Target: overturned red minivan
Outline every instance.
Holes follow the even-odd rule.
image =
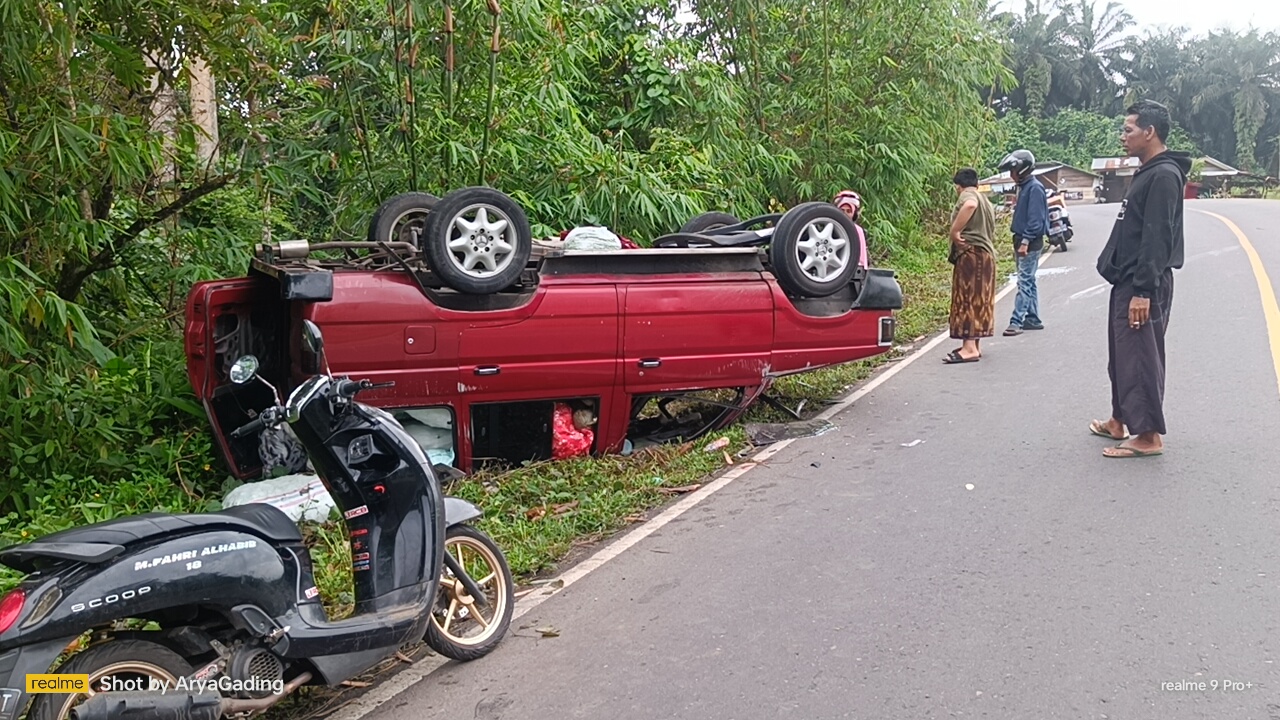
[[[363,393],[360,400],[393,413],[435,462],[469,472],[486,463],[514,464],[552,458],[556,409],[571,409],[594,454],[617,452],[643,439],[692,438],[733,421],[779,377],[884,353],[892,344],[902,293],[892,271],[859,265],[856,228],[837,207],[812,202],[743,222],[722,213],[700,215],[676,233],[653,239],[651,248],[576,252],[534,244],[524,212],[509,197],[491,188],[462,188],[439,198],[417,192],[391,198],[372,218],[369,241],[312,244],[293,241],[258,246],[247,276],[197,283],[187,302],[185,340],[189,379],[211,422],[217,443],[235,476],[247,480],[271,469],[260,438],[231,439],[228,434],[275,401],[267,384],[233,385],[227,375],[235,359],[250,353],[259,359],[261,376],[285,394],[316,370],[317,359],[299,342],[301,321],[312,320],[323,330],[331,373],[395,385]],[[670,410],[696,398],[696,412]]]

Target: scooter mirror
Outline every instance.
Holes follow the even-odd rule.
[[[259,361],[254,355],[245,355],[236,360],[229,373],[230,381],[236,384],[242,385],[253,379],[257,374],[259,367]]]
[[[323,352],[323,336],[318,326],[313,322],[305,319],[303,324],[304,330],[304,338],[310,350],[317,354]]]

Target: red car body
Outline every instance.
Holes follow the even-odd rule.
[[[279,259],[269,252],[255,259],[247,277],[203,282],[192,287],[187,304],[185,342],[190,382],[208,414],[221,450],[234,475],[247,479],[263,472],[256,439],[229,440],[228,434],[272,401],[266,384],[233,385],[226,376],[233,362],[244,353],[259,357],[262,377],[285,394],[317,369],[317,358],[302,350],[298,329],[303,319],[314,321],[324,332],[326,358],[332,373],[396,384],[361,394],[361,402],[389,409],[445,409],[454,422],[450,464],[466,472],[489,458],[513,462],[550,458],[552,408],[556,402],[586,403],[595,413],[593,454],[621,451],[644,401],[694,391],[735,388],[740,394],[713,423],[718,427],[738,417],[777,377],[883,354],[893,344],[894,310],[901,307],[901,291],[891,271],[870,269],[835,296],[803,300],[789,298],[762,263],[759,250],[747,249],[643,250],[540,257],[519,292],[469,297],[433,286],[405,264],[365,270],[347,264]]]

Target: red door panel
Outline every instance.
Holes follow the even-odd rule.
[[[324,334],[328,363],[333,374],[396,382],[395,387],[363,393],[360,400],[375,405],[398,406],[426,406],[440,403],[446,398],[456,396],[458,380],[458,343],[463,322],[444,319],[442,310],[428,299],[410,279],[399,274],[335,273],[333,301],[309,304],[302,308],[301,315],[317,324]]]
[[[768,285],[756,274],[746,278],[724,281],[704,280],[673,282],[635,283],[626,287],[623,369],[627,391],[641,393],[658,391],[758,385],[769,364],[773,335],[773,299]]]
[[[473,402],[489,399],[506,400],[570,397],[580,394],[598,395],[615,384],[617,376],[619,332],[618,292],[613,284],[595,285],[562,285],[546,292],[537,308],[530,316],[517,322],[467,327],[461,333],[459,391]]]
[[[888,345],[880,345],[880,330],[881,318],[892,317],[892,310],[859,310],[851,309],[839,315],[821,317],[800,313],[776,282],[770,281],[777,309],[775,334],[771,362],[771,372],[781,375],[864,359],[884,352]]]

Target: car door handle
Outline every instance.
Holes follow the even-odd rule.
[[[480,366],[475,368],[474,373],[479,376],[485,376],[498,375],[500,372],[500,366]]]
[[[656,368],[660,366],[662,361],[658,358],[648,358],[639,360],[638,363],[639,367],[644,368]]]

